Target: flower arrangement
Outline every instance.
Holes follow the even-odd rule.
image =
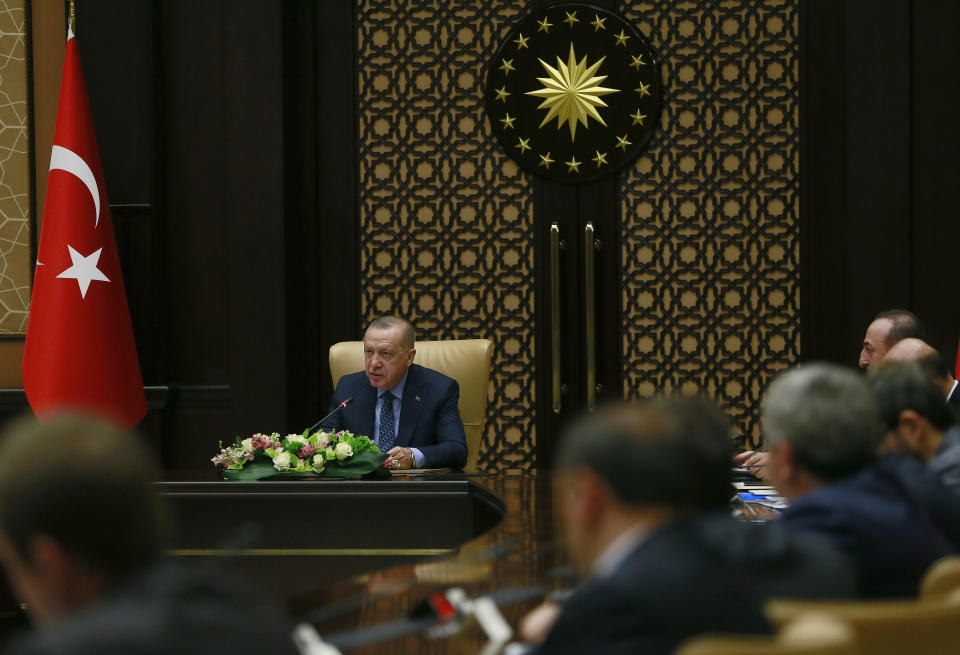
[[[225,447],[220,443],[221,451],[210,460],[221,470],[225,480],[254,480],[285,475],[331,477],[359,477],[372,472],[381,467],[386,457],[368,437],[355,435],[347,430],[334,433],[318,432],[311,435],[307,429],[302,435],[290,434],[281,438],[277,432],[267,435],[259,433],[242,440],[238,437],[234,444]]]

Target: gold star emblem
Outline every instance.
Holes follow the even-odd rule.
[[[628,135],[624,135],[623,137],[617,137],[618,142],[616,147],[620,148],[624,151],[632,144],[627,138]]]
[[[549,165],[555,161],[550,158],[550,154],[549,152],[545,155],[539,155],[541,161],[539,165],[549,169]]]
[[[646,64],[643,60],[642,55],[636,56],[631,55],[632,63],[628,65],[638,71],[640,70],[638,69]]]
[[[515,117],[511,117],[507,111],[505,118],[499,120],[503,123],[505,129],[510,129],[514,127]]]
[[[647,116],[640,113],[639,108],[636,113],[630,115],[633,120],[633,125],[643,125],[643,121]]]
[[[588,68],[586,55],[578,63],[575,54],[572,42],[566,65],[557,56],[557,68],[552,67],[542,60],[539,60],[549,76],[538,78],[544,87],[525,94],[545,98],[537,109],[548,109],[548,113],[540,125],[541,128],[555,117],[558,121],[558,130],[567,122],[573,142],[578,122],[588,128],[588,119],[591,118],[606,126],[596,107],[607,107],[606,103],[599,98],[603,95],[618,92],[620,90],[598,86],[608,76],[604,75],[594,76],[606,57],[603,57]]]
[[[597,164],[598,168],[602,165],[606,165],[608,163],[606,160],[606,153],[600,153],[599,151],[595,151],[597,156],[592,159]]]
[[[513,59],[503,59],[502,64],[499,68],[501,70],[508,76],[509,72],[515,70],[514,66],[512,64]]]
[[[542,31],[548,34],[549,32],[549,28],[553,26],[553,24],[549,23],[546,15],[542,20],[537,22],[539,26],[538,31]]]
[[[602,29],[606,30],[605,25],[606,17],[602,18],[595,14],[595,21],[590,23],[595,27],[595,31]]]
[[[517,145],[515,147],[519,148],[522,155],[527,150],[532,149],[529,145],[529,138],[527,139],[519,138]]]
[[[649,88],[650,84],[644,84],[641,82],[639,88],[634,90],[639,93],[641,97],[645,96],[650,95]]]
[[[568,166],[568,173],[570,172],[579,173],[579,166],[583,163],[576,160],[575,156],[572,156],[571,160],[567,162],[563,162]]]
[[[496,99],[502,102],[506,102],[506,97],[510,95],[510,93],[506,91],[505,86],[504,86],[496,90]]]
[[[572,29],[574,23],[579,21],[576,16],[576,11],[571,12],[566,12],[566,17],[563,22],[567,22]]]
[[[529,41],[529,37],[523,37],[522,33],[519,33],[518,38],[513,41],[518,45],[518,49],[528,48],[527,42]]]
[[[618,35],[614,35],[616,40],[616,45],[621,45],[626,46],[626,42],[630,37],[628,34],[627,36],[622,28],[621,31]]]

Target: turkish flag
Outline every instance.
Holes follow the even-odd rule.
[[[68,36],[46,198],[33,287],[22,371],[26,396],[38,417],[66,410],[77,410],[101,416],[125,428],[136,426],[147,410],[120,266],[76,40],[70,31]]]

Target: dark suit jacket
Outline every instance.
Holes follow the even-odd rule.
[[[960,422],[960,385],[957,385],[952,391],[950,395],[947,397],[947,401],[953,410],[956,417],[957,422]]]
[[[281,655],[296,655],[298,651],[292,640],[292,625],[274,608],[263,602],[261,594],[233,586],[230,575],[161,562],[126,581],[98,605],[62,622],[39,628],[4,651],[8,655],[260,655],[267,653]]]
[[[539,655],[599,653],[606,655],[669,655],[685,638],[708,632],[765,633],[770,629],[761,611],[761,598],[752,589],[747,575],[723,556],[703,537],[695,523],[683,521],[667,525],[650,534],[612,575],[589,581],[568,599],[556,623],[544,642],[535,652]]]
[[[916,597],[924,571],[936,560],[956,551],[960,534],[960,505],[920,462],[889,454],[859,472],[818,489],[796,501],[782,516],[784,523],[798,530],[818,533],[827,536],[851,560],[858,582],[858,595],[862,597]]]
[[[438,467],[463,468],[468,460],[465,432],[458,408],[459,386],[455,380],[431,369],[414,364],[408,370],[403,395],[396,445],[417,448],[424,454],[426,467]],[[343,376],[339,381],[330,406],[330,412],[346,398],[353,396],[352,403],[323,423],[322,427],[327,431],[346,430],[375,439],[374,430],[377,389],[370,384],[365,372],[360,372]]]

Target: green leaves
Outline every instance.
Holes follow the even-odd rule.
[[[228,480],[247,481],[274,478],[288,477],[357,478],[368,474],[378,469],[386,458],[385,454],[368,450],[359,454],[356,454],[343,463],[335,460],[327,462],[325,470],[320,474],[310,472],[278,471],[274,468],[272,460],[265,456],[259,455],[240,470],[223,470],[223,479]]]

